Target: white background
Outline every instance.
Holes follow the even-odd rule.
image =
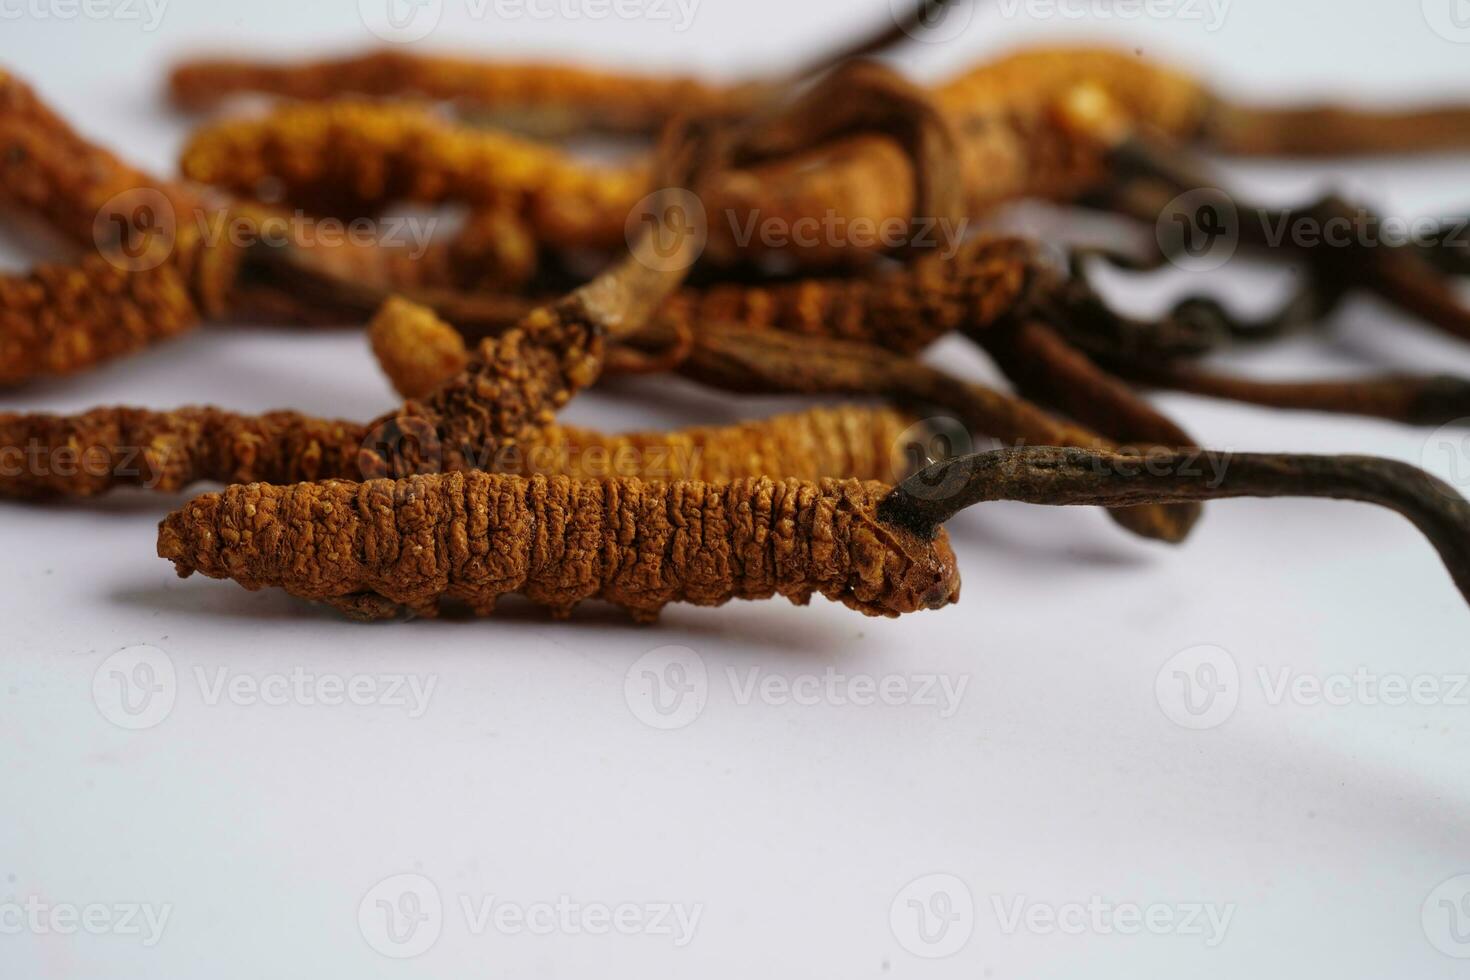
[[[157,518],[181,501],[137,492],[81,505],[1,508],[0,631],[0,902],[170,908],[164,936],[0,934],[0,978],[828,976],[835,977],[1464,976],[1470,947],[1447,938],[1450,912],[1470,868],[1470,708],[1465,705],[1273,704],[1260,676],[1352,674],[1447,678],[1467,672],[1466,609],[1432,551],[1399,517],[1363,505],[1289,501],[1213,504],[1192,539],[1177,551],[1127,538],[1098,512],[987,504],[952,523],[966,586],[959,606],[895,622],[867,620],[828,602],[673,609],[651,630],[604,609],[583,609],[567,624],[522,607],[494,620],[355,625],[291,598],[200,578],[180,582],[153,551]],[[1435,34],[1417,3],[1235,0],[1217,32],[1198,20],[1038,17],[995,2],[951,45],[912,45],[899,60],[929,78],[1025,41],[1085,36],[1174,60],[1256,100],[1316,95],[1390,102],[1470,92],[1470,45]],[[87,134],[162,172],[170,168],[187,125],[163,104],[159,88],[169,59],[202,51],[303,54],[372,44],[353,0],[170,3],[156,31],[133,19],[60,19],[54,0],[0,0],[0,56]],[[366,420],[395,401],[358,334],[213,327],[101,371],[4,394],[4,410],[74,410],[105,403],[280,408]],[[477,19],[465,0],[443,0],[443,20],[423,45],[730,74],[780,66],[886,17],[886,0],[703,0],[687,32],[660,20]],[[1470,471],[1462,442],[1387,423],[1266,411],[1179,396],[1157,399],[1206,445],[1222,449],[1376,453],[1421,463],[1463,483]],[[1470,351],[1365,300],[1338,316],[1331,334],[1236,356],[1230,364],[1263,376],[1341,374],[1373,368],[1470,372]],[[1237,185],[1282,202],[1337,185],[1403,217],[1470,211],[1463,158],[1230,168]],[[676,904],[702,907],[694,940],[680,949],[668,935],[477,934],[460,901],[557,902]],[[208,703],[208,683],[297,672],[336,678],[409,673],[435,689],[421,717],[391,705]],[[785,407],[781,401],[736,402],[663,378],[581,397],[566,417],[607,428],[728,421]],[[1225,937],[1003,929],[1014,903],[1052,907],[1101,901],[1231,910]],[[739,702],[749,676],[791,679],[826,673],[966,685],[952,716],[929,704]],[[625,677],[645,653],[670,644],[708,672],[708,703],[686,728],[655,730],[625,700]],[[438,939],[415,960],[390,960],[370,943],[383,878],[421,874],[443,902]],[[1238,668],[1237,708],[1217,727],[1191,731],[1165,714],[1180,651],[1216,644],[1211,665]],[[110,722],[111,654],[142,644],[173,674],[174,706],[155,727],[129,731]],[[929,960],[904,919],[939,886],[975,907],[946,934],[953,956]],[[1283,284],[1233,266],[1199,280],[1245,308],[1265,306]],[[977,379],[995,376],[979,355],[953,341],[933,355]],[[12,238],[6,264],[21,269],[33,255]],[[1138,289],[1139,304],[1164,302],[1157,289]]]

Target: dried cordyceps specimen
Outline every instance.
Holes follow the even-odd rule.
[[[181,156],[180,170],[192,180],[251,196],[268,180],[278,185],[286,202],[320,213],[353,215],[373,213],[392,201],[451,202],[521,214],[539,245],[563,248],[613,248],[624,244],[624,226],[633,207],[652,188],[649,164],[589,167],[555,148],[509,134],[457,128],[416,106],[350,102],[284,106],[262,118],[226,122],[194,133]]]
[[[278,314],[307,322],[341,316],[333,307],[305,303],[303,284],[354,278],[406,287],[509,288],[522,284],[535,268],[534,244],[510,214],[489,210],[477,212],[452,242],[432,244],[423,255],[354,240],[302,236],[297,221],[269,209],[229,201],[178,183],[154,179],[78,136],[16,77],[0,72],[0,200],[39,214],[54,229],[90,253],[74,264],[46,264],[25,275],[0,275],[0,384],[17,384],[39,376],[73,373],[132,352],[226,314]]]
[[[1418,151],[1470,146],[1470,110],[1459,106],[1383,112],[1331,106],[1276,108],[1235,106],[1186,75],[1121,52],[1082,48],[1029,50],[986,64],[932,90],[934,105],[959,138],[968,213],[980,214],[999,203],[1030,195],[1070,201],[1107,185],[1114,171],[1107,139],[1098,139],[1098,127],[1121,127],[1232,152],[1304,154]],[[265,176],[277,177],[302,195],[291,199],[309,207],[330,206],[335,186],[362,189],[357,207],[380,206],[397,196],[482,200],[494,198],[502,177],[490,166],[468,175],[463,164],[478,155],[501,162],[508,193],[527,194],[538,175],[512,162],[545,159],[549,151],[493,134],[467,135],[412,109],[359,102],[342,109],[310,105],[285,108],[276,120],[226,124],[200,132],[185,159],[185,171],[246,194]],[[738,228],[774,220],[787,229],[837,214],[849,229],[859,220],[875,226],[915,213],[911,165],[891,143],[866,135],[823,147],[820,152],[741,170],[711,184],[706,205]],[[555,155],[546,184],[577,188],[565,213],[547,222],[546,233],[616,243],[620,219],[640,194],[636,169],[589,170]],[[333,117],[349,110],[373,134],[367,155],[337,153],[330,142],[309,138],[333,128]],[[853,257],[872,247],[843,234],[841,241],[819,241],[794,251],[809,268]],[[591,184],[628,195],[620,206],[592,209],[583,206]],[[235,64],[230,71],[246,89],[254,78],[291,79],[294,71],[288,65],[253,73]],[[323,73],[314,66],[301,70],[306,86],[323,84]],[[724,223],[716,222],[714,244],[727,249]],[[759,235],[741,249],[766,248]],[[315,95],[333,93],[328,82]],[[379,175],[397,175],[390,186]]]
[[[0,414],[0,497],[37,500],[95,496],[126,485],[172,493],[199,482],[283,484],[321,480],[361,480],[359,455],[364,445],[380,441],[366,424],[281,411],[252,415],[210,407],[189,407],[166,412],[116,406],[73,415]],[[766,475],[774,478],[890,480],[907,472],[906,447],[927,443],[926,430],[909,414],[888,408],[833,406],[732,425],[610,435],[570,426],[548,425],[529,443],[491,448],[472,460],[479,469],[514,475],[621,476],[652,480],[692,479],[709,482]],[[435,472],[443,461],[428,459],[425,463]]]
[[[725,91],[692,79],[633,75],[571,66],[509,63],[489,64],[472,59],[438,55],[426,57],[398,51],[381,51],[362,56],[303,64],[276,66],[232,59],[199,60],[180,65],[171,72],[168,89],[174,102],[185,109],[205,109],[239,92],[261,92],[301,100],[333,99],[344,94],[375,96],[408,96],[456,102],[473,109],[544,133],[593,129],[654,134],[676,114],[723,108]]]
[[[858,395],[884,397],[916,410],[940,409],[969,432],[1017,444],[1048,444],[1113,449],[1117,443],[1085,428],[1058,420],[1032,405],[982,385],[965,382],[936,369],[870,345],[824,337],[799,337],[792,334],[711,323],[701,327],[668,366],[705,384],[726,390],[753,393]],[[428,311],[399,300],[375,320],[371,333],[381,366],[404,394],[444,383],[469,357],[453,328]],[[1130,508],[1112,512],[1120,524],[1145,537],[1172,542],[1183,540],[1199,515],[1195,505]],[[1133,413],[1126,418],[1145,446],[1185,446],[1193,440],[1125,390],[1099,402],[1106,407],[1122,403]],[[669,325],[656,323],[640,335],[625,337],[627,343],[657,342],[659,330]]]
[[[108,203],[121,195],[146,191],[151,199],[171,206],[180,213],[193,209],[201,200],[197,193],[181,184],[156,180],[127,164],[109,152],[82,139],[22,81],[0,67],[0,200],[41,215],[48,224],[74,243],[90,247],[104,243],[97,238],[109,235],[115,228],[98,222]]]
[[[304,64],[269,64],[230,58],[196,60],[177,66],[170,75],[169,92],[176,105],[189,110],[209,109],[236,93],[266,93],[298,100],[326,100],[346,96],[403,96],[453,102],[474,116],[543,136],[604,132],[655,135],[672,119],[681,115],[728,115],[746,112],[785,90],[790,84],[845,62],[870,56],[904,42],[951,0],[916,0],[901,11],[895,5],[888,25],[821,55],[785,77],[733,85],[719,85],[682,77],[656,76],[567,65],[493,62],[441,55],[421,56],[402,51],[386,51]]]
[[[434,617],[446,599],[486,616],[503,594],[518,593],[564,617],[586,599],[607,599],[649,622],[671,601],[708,605],[782,595],[801,605],[817,593],[869,615],[893,616],[956,602],[960,585],[953,553],[940,525],[963,508],[984,500],[1015,500],[1054,505],[1141,506],[1244,496],[1312,496],[1364,501],[1394,509],[1412,521],[1438,550],[1461,592],[1470,601],[1470,506],[1447,485],[1403,463],[1364,457],[1222,455],[1223,466],[1201,467],[1199,453],[1138,456],[1042,446],[977,454],[934,465],[892,490],[880,482],[739,480],[722,484],[502,477],[483,473],[447,474],[388,481],[237,486],[197,498],[161,523],[157,550],[185,577],[197,572],[257,589],[274,586],[364,619],[388,618],[403,610]]]
[[[181,171],[191,179],[250,197],[268,184],[294,205],[329,214],[372,214],[391,202],[405,200],[428,204],[454,202],[516,213],[540,246],[554,250],[619,249],[625,244],[629,217],[654,184],[648,163],[590,166],[555,148],[499,132],[459,128],[416,106],[349,101],[285,106],[262,118],[230,121],[196,132],[181,156]],[[829,144],[874,131],[907,165],[905,192],[911,211],[888,217],[886,246],[910,214],[936,220],[958,212],[958,175],[936,170],[948,158],[959,161],[947,126],[918,90],[869,62],[848,62],[821,83],[805,99],[743,140],[731,163],[737,174],[768,161],[800,154],[804,147]],[[727,185],[742,178],[712,173],[700,191],[707,213],[732,219],[707,222],[707,258],[733,262],[743,251],[741,221],[726,205]],[[768,216],[752,211],[757,222]]]
[[[300,597],[322,600],[357,618],[384,618],[405,609],[419,615],[435,616],[443,599],[462,602],[480,615],[489,614],[500,596],[516,592],[564,617],[581,601],[597,598],[625,607],[637,619],[650,622],[670,601],[707,605],[781,595],[800,605],[818,593],[869,615],[889,616],[945,606],[958,598],[958,575],[945,537],[918,534],[878,521],[876,512],[889,487],[877,482],[744,479],[719,484],[505,477],[473,471],[362,483],[334,482],[287,486],[239,485],[194,500],[160,524],[158,554],[173,561],[179,573],[233,579],[250,589],[277,586]]]

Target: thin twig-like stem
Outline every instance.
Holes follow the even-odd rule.
[[[1460,591],[1470,602],[1470,503],[1448,484],[1409,464],[1375,457],[1213,453],[1194,451],[1133,455],[1068,448],[1042,447],[987,452],[935,464],[894,489],[879,508],[882,519],[917,533],[931,533],[960,510],[983,501],[1008,500],[1047,505],[1092,505],[1110,507],[1196,502],[1236,497],[1316,497],[1367,502],[1394,510],[1412,522],[1436,548]],[[939,485],[954,491],[939,497],[932,489]]]

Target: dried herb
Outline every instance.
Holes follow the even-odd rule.
[[[891,616],[944,606],[958,600],[956,561],[940,525],[964,507],[988,500],[1137,507],[1243,496],[1307,496],[1359,500],[1392,508],[1411,520],[1438,549],[1462,594],[1470,601],[1470,506],[1447,486],[1405,464],[1364,457],[1227,455],[1223,469],[1206,471],[1195,454],[1138,456],[1046,447],[985,453],[936,464],[893,490],[878,482],[741,480],[720,484],[503,477],[482,473],[453,473],[390,481],[239,485],[197,498],[161,523],[157,550],[184,576],[198,572],[255,589],[275,586],[365,620],[389,617],[404,611],[433,617],[448,600],[487,616],[503,594],[518,593],[564,617],[587,598],[611,601],[649,622],[671,601],[707,605],[781,595],[800,605],[817,593],[869,615]]]
[[[389,481],[237,486],[195,499],[161,523],[158,549],[185,577],[196,571],[255,589],[275,585],[304,598],[323,600],[353,617],[373,619],[408,611],[431,617],[444,599],[465,603],[477,614],[489,614],[500,596],[516,592],[564,617],[582,600],[597,598],[623,606],[640,621],[652,621],[670,601],[714,606],[736,598],[761,599],[780,594],[801,605],[818,593],[870,615],[893,615],[946,605],[959,597],[954,557],[943,536],[915,535],[877,521],[875,512],[890,488],[883,483],[778,481],[762,478],[711,484],[684,481],[654,484],[620,479],[589,481],[454,473]]]
[[[322,480],[362,480],[359,455],[366,444],[382,445],[381,435],[362,422],[322,419],[287,410],[253,415],[209,407],[189,407],[166,412],[121,407],[96,409],[76,415],[0,415],[0,498],[45,499],[95,496],[123,486],[138,486],[172,494],[199,482],[284,484]],[[929,436],[913,415],[893,409],[838,405],[730,425],[611,435],[563,425],[546,426],[528,443],[486,449],[471,459],[478,469],[513,475],[622,476],[651,480],[689,479],[709,482],[764,475],[774,478],[891,480],[910,471],[908,448],[928,444]],[[431,456],[423,462],[437,472],[445,462]]]

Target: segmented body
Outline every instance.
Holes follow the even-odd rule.
[[[878,521],[875,510],[890,488],[881,483],[775,481],[764,477],[719,484],[680,482],[655,484],[619,479],[592,481],[456,473],[391,481],[236,486],[195,499],[160,525],[159,555],[173,561],[180,573],[233,579],[249,589],[277,586],[303,598],[324,600],[353,615],[376,619],[404,609],[433,616],[444,599],[466,602],[477,614],[489,614],[500,596],[517,592],[563,616],[584,599],[601,599],[623,606],[639,619],[650,620],[670,601],[707,605],[779,595],[803,605],[817,592],[867,614],[888,616],[947,605],[959,596],[953,555],[942,532],[931,542]]]
[[[650,189],[645,165],[591,166],[541,143],[486,130],[458,127],[416,106],[351,101],[283,106],[266,118],[219,123],[197,132],[182,157],[182,170],[193,178],[249,195],[268,177],[283,183],[289,199],[309,208],[340,208],[345,187],[355,209],[375,209],[394,200],[486,202],[520,201],[542,243],[556,247],[617,246],[632,206]],[[1132,124],[1183,139],[1201,132],[1215,103],[1202,86],[1181,74],[1114,51],[1048,49],[1024,52],[978,68],[934,89],[934,99],[958,136],[970,213],[981,214],[998,203],[1024,196],[1070,199],[1106,175],[1104,148],[1081,127],[1067,104],[1087,92]],[[810,268],[876,249],[875,230],[914,213],[912,163],[896,144],[881,137],[860,135],[784,161],[714,177],[702,195],[710,221],[710,254],[719,259],[759,251],[795,251]],[[815,220],[814,240],[791,248],[788,239]],[[768,241],[766,228],[780,229],[783,241]]]
[[[181,171],[191,179],[247,195],[255,195],[266,182],[277,182],[287,202],[315,211],[336,214],[371,214],[392,201],[451,202],[520,213],[545,246],[610,248],[624,244],[624,225],[635,203],[650,191],[648,165],[592,167],[539,142],[497,132],[456,127],[418,106],[348,101],[338,103],[287,105],[262,118],[232,121],[204,128],[192,136],[181,157]]]
[[[170,91],[176,104],[195,109],[211,107],[229,95],[243,91],[264,92],[301,100],[327,99],[346,94],[394,96],[410,95],[465,104],[477,111],[500,114],[543,131],[577,130],[592,127],[615,131],[656,133],[672,115],[721,105],[729,98],[725,89],[687,78],[647,76],[561,65],[494,63],[443,56],[420,56],[385,50],[364,56],[308,64],[275,66],[225,59],[198,61],[179,67],[170,76]]]
[[[381,437],[362,423],[318,418],[287,410],[251,416],[210,407],[191,407],[165,412],[120,407],[95,409],[78,415],[0,415],[0,497],[39,499],[95,496],[121,486],[139,486],[174,493],[198,482],[286,484],[326,479],[361,480],[360,452]],[[846,478],[894,481],[907,474],[901,456],[910,440],[924,441],[912,415],[887,408],[835,406],[727,426],[704,426],[665,432],[609,434],[555,424],[539,432],[533,442],[485,449],[468,458],[484,470],[517,475],[564,475],[582,478],[616,476],[655,480],[695,479],[709,482],[764,475],[805,479]],[[421,462],[433,471],[445,463],[432,457]]]

